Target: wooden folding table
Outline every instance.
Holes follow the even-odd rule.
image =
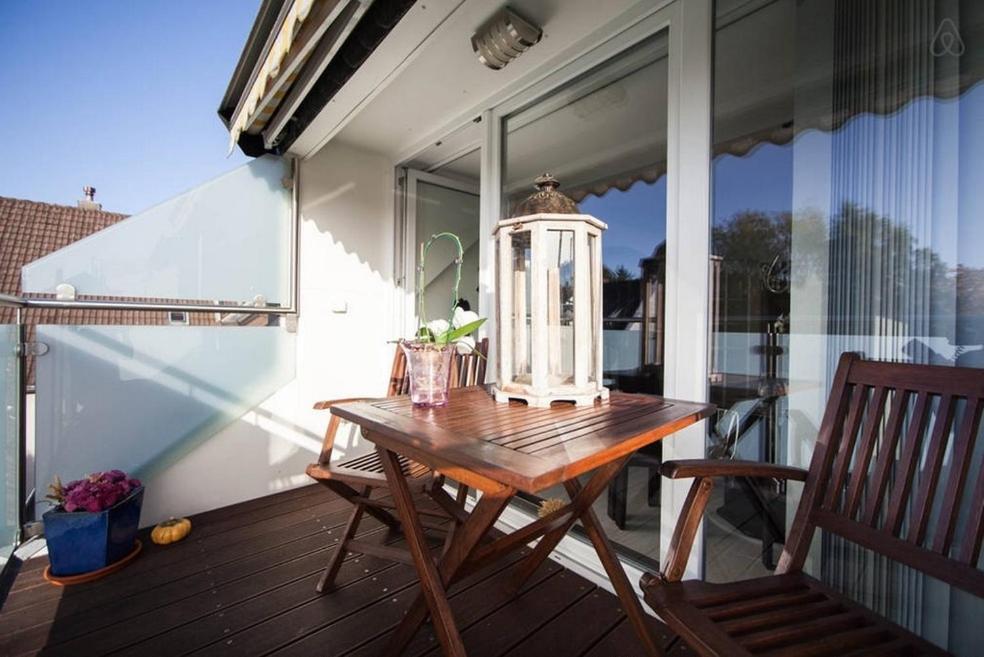
[[[632,625],[650,656],[662,653],[636,595],[591,507],[634,451],[709,416],[714,406],[644,395],[612,393],[609,400],[586,407],[558,405],[548,409],[531,408],[520,402],[497,404],[484,386],[452,390],[449,406],[441,408],[415,408],[407,396],[333,406],[332,413],[361,426],[363,435],[377,446],[421,584],[421,592],[391,638],[385,654],[399,655],[429,614],[445,655],[457,657],[466,655],[447,597],[447,591],[457,579],[539,538],[530,556],[515,570],[511,586],[515,592],[535,572],[577,520],[581,522],[602,563]],[[471,513],[455,530],[441,558],[433,560],[398,460],[402,454],[482,493]],[[514,496],[520,492],[535,494],[563,483],[571,502],[516,531],[487,542],[482,541]],[[582,487],[577,477],[592,472]]]

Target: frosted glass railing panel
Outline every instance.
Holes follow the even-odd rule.
[[[293,378],[295,369],[294,335],[277,327],[68,326],[39,325],[36,339],[49,347],[46,354],[37,358],[36,389],[36,474],[39,489],[47,486],[55,474],[68,481],[98,470],[116,468],[145,476],[166,467],[222,428],[261,403]]]
[[[287,305],[290,265],[291,191],[283,184],[290,171],[288,161],[267,155],[33,262],[22,269],[23,288],[26,293],[53,293],[61,282],[73,285],[78,295],[251,302],[260,294],[268,302]]]
[[[18,326],[9,324],[0,325],[0,390],[2,390],[0,426],[0,445],[2,445],[2,466],[0,466],[0,568],[6,563],[18,539],[19,515],[19,498],[18,494],[20,457],[19,448],[19,416],[20,412],[19,391],[19,360],[17,356]]]

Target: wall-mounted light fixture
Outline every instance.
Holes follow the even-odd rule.
[[[472,47],[482,64],[495,70],[501,69],[541,39],[542,29],[527,21],[505,6],[481,26],[471,38]]]

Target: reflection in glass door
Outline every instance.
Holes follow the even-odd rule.
[[[809,463],[834,367],[842,351],[858,351],[873,359],[984,368],[984,180],[984,5],[978,1],[857,3],[816,0],[778,0],[737,8],[719,1],[714,53],[712,308],[710,398],[721,409],[708,434],[709,456],[772,461],[805,467]],[[826,533],[810,553],[814,576],[958,655],[979,655],[979,629],[958,619],[981,617],[983,603]],[[733,480],[718,487],[705,517],[705,575],[711,581],[729,581],[767,573],[774,568],[797,492],[772,481]]]
[[[406,175],[407,194],[405,251],[409,256],[406,261],[413,268],[405,273],[409,298],[413,299],[416,289],[421,245],[433,235],[443,232],[452,232],[460,238],[464,252],[457,303],[467,310],[478,310],[480,231],[478,185],[455,178],[411,170]],[[448,240],[438,240],[430,249],[423,273],[425,321],[450,318],[452,306],[451,292],[453,287],[455,251]],[[415,308],[407,313],[415,329],[416,325]]]
[[[663,30],[524,108],[505,117],[503,129],[502,215],[512,217],[515,206],[533,191],[533,179],[547,171],[561,181],[561,190],[576,201],[582,212],[593,215],[609,225],[603,236],[603,360],[604,384],[614,390],[655,394],[663,393],[664,298],[666,278],[667,64],[668,30]],[[638,452],[595,509],[609,536],[626,553],[651,565],[659,558],[660,443]],[[566,497],[561,490],[546,496]],[[572,331],[559,333],[571,341]]]

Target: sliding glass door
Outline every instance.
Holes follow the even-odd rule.
[[[613,390],[701,401],[706,398],[708,235],[710,124],[710,42],[711,0],[681,0],[639,5],[617,16],[571,50],[569,60],[533,71],[537,79],[474,119],[449,131],[445,137],[408,159],[403,193],[398,272],[410,292],[416,250],[423,237],[418,216],[446,212],[437,205],[420,205],[427,184],[450,189],[443,196],[461,198],[468,183],[479,183],[478,313],[488,318],[484,334],[495,336],[494,281],[495,250],[491,237],[497,221],[513,215],[516,205],[534,191],[534,178],[551,172],[584,213],[592,214],[609,225],[603,236],[603,382]],[[704,456],[704,431],[697,425],[638,453],[594,509],[623,556],[643,569],[657,570],[690,484],[661,478],[661,459]],[[699,574],[699,548],[687,571],[690,576]],[[544,497],[567,497],[563,490],[541,492]],[[533,513],[540,500],[534,498],[526,511]],[[406,318],[414,317],[409,293]],[[495,360],[496,344],[490,344],[490,360]],[[515,522],[526,522],[521,512]]]
[[[533,191],[532,179],[548,171],[561,182],[561,191],[575,200],[583,213],[592,214],[609,225],[603,236],[603,384],[613,390],[658,394],[663,393],[663,356],[666,237],[667,98],[668,30],[664,30],[525,107],[508,115],[503,122],[503,216],[514,216],[514,208]],[[606,502],[599,503],[598,513],[610,535],[624,550],[654,562],[658,560],[660,444],[640,452],[610,488]],[[572,340],[572,331],[562,334]]]
[[[779,0],[751,3],[717,2],[715,26],[711,291],[712,296],[709,395],[720,411],[709,427],[707,450],[712,457],[762,460],[807,466],[835,365],[842,351],[859,351],[874,359],[984,368],[984,121],[984,5],[978,2]],[[832,536],[824,536],[811,555],[817,577],[959,654],[973,654],[972,627],[954,621],[984,611],[977,601]],[[717,488],[706,519],[706,578],[724,582],[766,573],[774,567],[798,493],[777,483],[735,480]]]

